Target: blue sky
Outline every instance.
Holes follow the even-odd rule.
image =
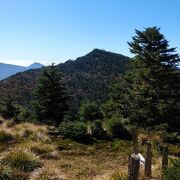
[[[84,55],[93,49],[98,48],[123,54],[129,56],[131,56],[128,48],[127,41],[131,41],[131,38],[134,34],[134,29],[138,29],[142,30],[144,27],[153,26],[161,27],[161,32],[165,34],[166,38],[170,41],[170,45],[173,46],[178,47],[177,51],[180,52],[180,9],[180,0],[0,0],[0,62],[27,65],[35,61],[37,61],[47,65],[53,62],[58,63],[63,62],[69,59],[75,59],[80,56]]]

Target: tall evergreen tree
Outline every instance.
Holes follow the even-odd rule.
[[[39,80],[39,82],[35,91],[34,94],[35,101],[34,102],[35,111],[37,116],[37,119],[40,121],[58,126],[63,120],[65,114],[68,109],[68,105],[67,102],[69,98],[66,93],[66,89],[63,84],[63,77],[60,71],[56,68],[54,64],[52,64],[52,65],[45,68],[44,69],[42,76]]]
[[[129,43],[131,53],[135,55],[132,65],[133,69],[129,75],[129,80],[132,84],[130,85],[129,106],[131,109],[131,119],[137,122],[146,126],[151,126],[156,124],[167,123],[176,130],[179,125],[180,109],[180,74],[178,70],[177,72],[176,66],[180,61],[179,56],[176,52],[176,48],[170,48],[168,42],[164,36],[164,35],[160,33],[160,29],[156,27],[145,28],[144,32],[136,30],[136,36],[133,37],[133,41]]]
[[[134,36],[132,42],[128,43],[130,47],[130,51],[135,55],[130,64],[129,72],[123,78],[120,83],[114,85],[113,90],[111,96],[112,100],[120,112],[124,117],[128,117],[132,123],[137,124],[141,126],[148,127],[153,127],[154,125],[163,124],[167,123],[169,126],[169,130],[177,131],[180,127],[180,71],[177,70],[176,66],[180,60],[175,48],[170,48],[168,42],[165,38],[163,34],[160,33],[160,29],[156,27],[145,28],[144,32],[136,30],[136,36]]]

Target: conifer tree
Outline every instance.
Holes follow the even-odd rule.
[[[6,95],[1,103],[0,108],[0,113],[2,116],[3,117],[7,119],[13,118],[16,117],[17,109],[17,107],[15,106],[13,97],[9,95],[7,95],[7,97]]]
[[[119,83],[114,84],[111,89],[111,100],[113,104],[112,108],[115,108],[117,114],[122,114],[124,118],[129,118],[131,124],[135,124],[147,128],[151,127],[152,128],[157,125],[166,124],[171,131],[177,131],[180,127],[180,72],[175,65],[179,64],[180,60],[175,48],[170,48],[169,44],[164,35],[160,33],[160,29],[156,27],[145,28],[144,32],[136,30],[136,36],[134,36],[132,42],[128,43],[130,47],[130,51],[135,55],[130,62],[129,70]]]
[[[37,118],[40,121],[57,126],[62,122],[65,114],[68,109],[68,105],[67,102],[69,98],[66,93],[66,89],[63,84],[63,77],[61,72],[56,68],[54,64],[52,64],[52,65],[45,68],[44,69],[42,76],[39,80],[37,87],[34,93],[34,99],[35,97],[34,105]]]
[[[133,59],[131,72],[130,72],[126,81],[129,85],[128,104],[130,116],[130,119],[135,122],[145,126],[152,126],[158,124],[166,123],[169,124],[169,127],[173,127],[173,129],[177,129],[179,127],[180,107],[179,101],[180,97],[180,74],[177,70],[176,66],[180,61],[179,56],[176,52],[176,48],[170,48],[168,42],[164,36],[164,35],[160,33],[160,29],[156,27],[145,28],[144,32],[136,30],[136,36],[133,37],[133,41],[129,43],[131,54],[132,52],[135,56]]]

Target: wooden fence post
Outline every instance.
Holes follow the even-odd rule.
[[[163,179],[163,171],[166,170],[167,166],[168,168],[168,154],[169,156],[168,148],[166,145],[163,149],[162,154],[162,169],[161,176],[161,180]]]
[[[140,163],[140,159],[138,155],[134,154],[132,154],[129,159],[129,167],[128,174],[129,172],[128,176],[128,180],[138,180],[139,172]]]
[[[133,141],[134,149],[134,153],[137,155],[139,153],[138,144],[138,131],[137,127],[134,127],[132,130]]]
[[[151,172],[152,172],[151,168],[152,162],[152,147],[150,141],[148,141],[147,144],[146,152],[145,163],[145,177],[151,177]]]

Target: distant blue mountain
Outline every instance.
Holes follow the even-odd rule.
[[[34,63],[27,67],[25,68],[29,70],[30,69],[36,69],[44,67],[43,66],[43,65],[37,62]]]
[[[2,80],[8,78],[8,77],[13,75],[19,72],[21,72],[31,69],[37,69],[43,67],[43,65],[39,63],[36,62],[32,64],[31,65],[26,67],[24,66],[20,66],[9,64],[0,63],[0,80]]]

